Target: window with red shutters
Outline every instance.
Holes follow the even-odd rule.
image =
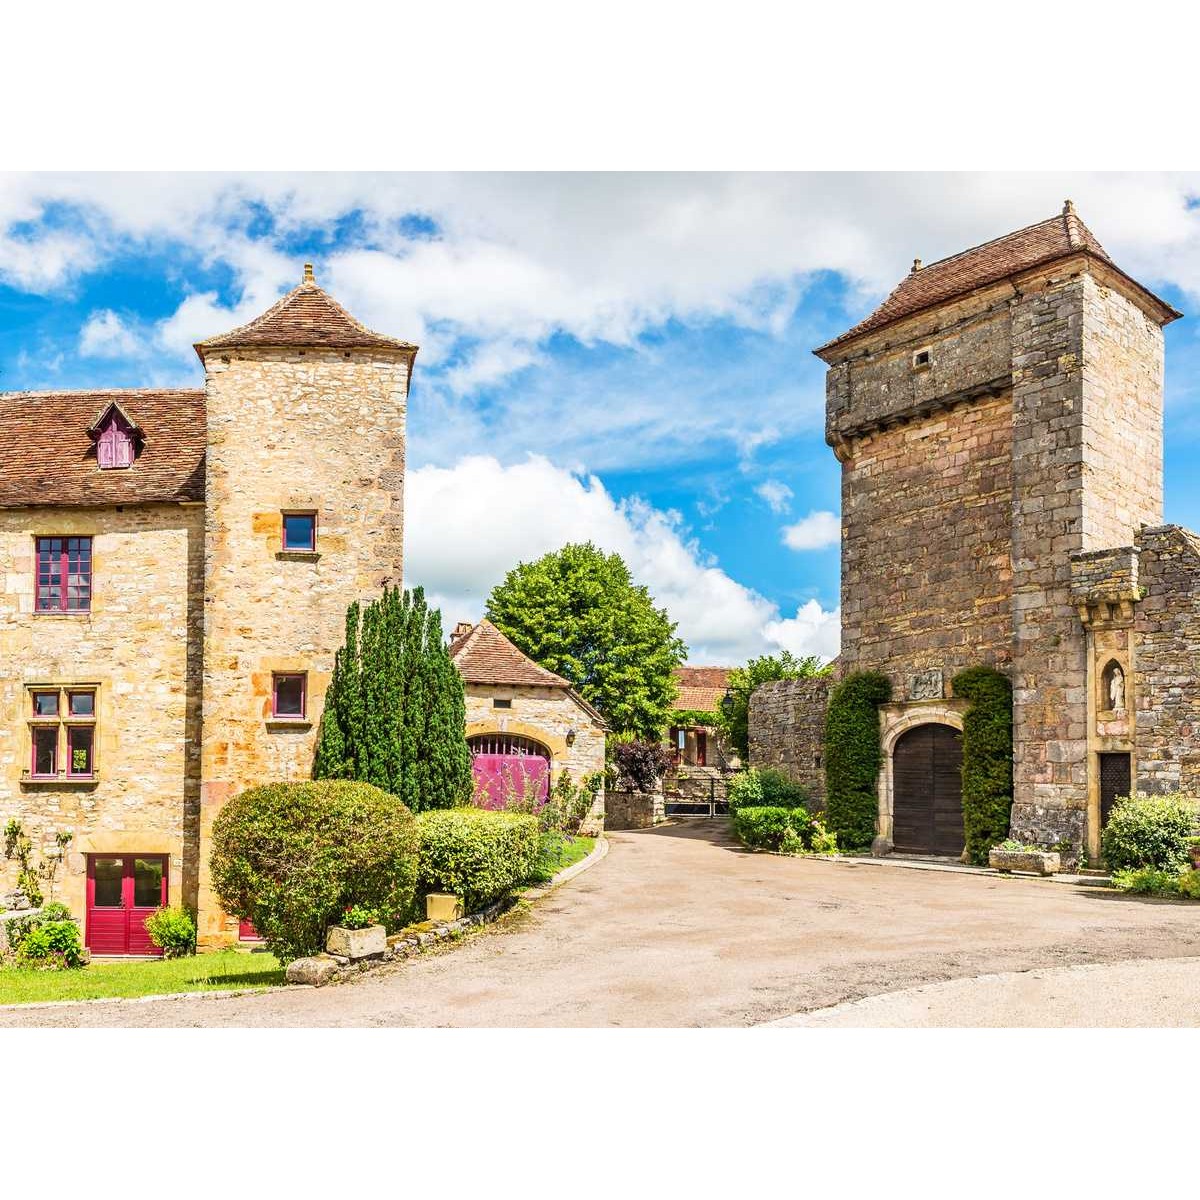
[[[125,468],[132,465],[134,458],[134,446],[132,430],[117,412],[111,412],[101,428],[97,437],[97,461],[101,469]]]
[[[88,537],[44,537],[37,539],[36,568],[36,592],[35,607],[37,612],[90,612],[92,581],[92,539]]]

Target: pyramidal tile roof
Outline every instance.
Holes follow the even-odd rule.
[[[1077,215],[1073,203],[1067,200],[1061,214],[925,266],[915,259],[911,272],[867,318],[814,352],[819,356],[869,332],[1037,266],[1084,252],[1102,260],[1123,276],[1097,239]],[[1162,308],[1164,322],[1181,315],[1139,284],[1129,280]]]
[[[539,686],[569,689],[568,681],[534,662],[489,621],[484,618],[468,632],[461,633],[451,641],[450,650],[451,656],[464,680],[472,683]]]
[[[209,351],[241,347],[284,347],[373,348],[395,349],[415,352],[417,348],[414,344],[378,333],[366,327],[316,284],[311,265],[306,263],[302,283],[284,296],[263,314],[238,328],[195,344],[195,349],[202,359]]]

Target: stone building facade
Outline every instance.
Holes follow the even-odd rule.
[[[223,914],[209,888],[207,861],[213,819],[229,796],[262,780],[308,778],[324,696],[348,605],[402,579],[404,445],[407,392],[416,346],[364,328],[319,287],[307,267],[303,282],[254,322],[195,347],[206,372],[203,390],[19,393],[0,396],[0,430],[7,464],[0,482],[0,819],[18,819],[40,847],[65,828],[75,833],[57,883],[95,952],[144,953],[137,916],[164,902],[196,909],[202,946],[221,945],[251,933]],[[12,865],[4,864],[1,892],[15,883]]]
[[[891,848],[899,808],[911,844],[913,822],[950,820],[961,799],[948,780],[965,703],[953,696],[951,678],[967,666],[991,665],[1011,678],[1014,697],[1014,836],[1049,843],[1068,841],[1097,855],[1101,826],[1114,793],[1181,785],[1200,745],[1189,658],[1200,632],[1194,601],[1195,538],[1162,522],[1163,326],[1180,314],[1119,269],[1068,203],[1061,215],[912,272],[869,318],[815,352],[828,364],[826,438],[842,465],[842,643],[838,672],[881,671],[892,681],[892,699],[882,711],[884,766],[879,782],[878,846]],[[815,758],[818,720],[794,720],[790,736],[779,729],[785,698],[759,702],[758,755],[799,762]]]
[[[597,773],[604,777],[607,725],[600,713],[559,676],[532,661],[487,619],[475,624],[459,623],[451,640],[451,656],[465,683],[467,741],[473,756],[477,788],[492,792],[491,801],[500,803],[509,787],[521,788],[526,780],[547,790],[565,770],[576,784]],[[605,797],[602,783],[584,832],[596,832],[603,824]]]

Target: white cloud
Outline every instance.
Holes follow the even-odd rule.
[[[678,513],[659,510],[637,499],[616,501],[597,477],[575,474],[537,456],[509,467],[488,456],[466,457],[452,467],[425,466],[409,473],[406,485],[406,583],[423,585],[442,610],[446,625],[480,616],[488,592],[519,561],[529,561],[568,542],[591,540],[607,551],[621,553],[634,575],[679,624],[679,633],[689,645],[691,662],[735,664],[785,646],[797,653],[835,655],[839,614],[826,612],[810,600],[793,618],[783,619],[775,603],[731,578],[689,538]]]
[[[769,479],[755,488],[755,492],[765,501],[773,513],[780,514],[787,510],[794,493],[790,487],[780,481]]]
[[[118,314],[109,309],[93,311],[80,331],[79,352],[86,357],[111,358],[134,357],[142,352],[143,346],[137,335],[126,325]]]
[[[826,511],[813,511],[795,523],[782,529],[782,539],[785,545],[794,550],[801,551],[822,549],[839,544],[841,533],[840,520],[834,513]]]

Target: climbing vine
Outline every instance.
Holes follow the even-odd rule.
[[[890,698],[891,684],[884,675],[873,671],[850,674],[833,688],[827,709],[824,746],[827,801],[827,829],[836,833],[839,846],[850,849],[868,846],[875,837],[878,806],[877,780],[882,761],[879,706]]]
[[[989,850],[1008,837],[1013,791],[1012,690],[1010,680],[991,667],[979,666],[962,671],[952,679],[953,694],[972,703],[963,720],[962,801],[966,859],[982,866],[987,863]]]

